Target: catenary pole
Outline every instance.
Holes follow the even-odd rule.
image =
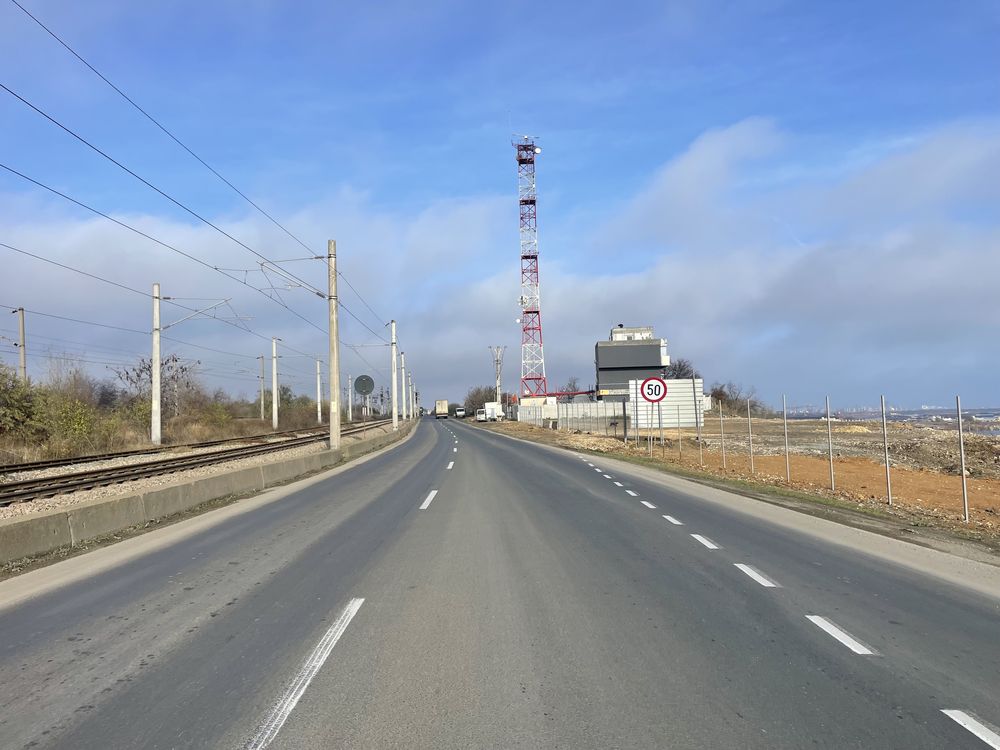
[[[401,416],[404,421],[408,419],[407,412],[407,374],[405,360],[405,352],[400,352],[401,374],[402,379],[401,384]]]
[[[159,283],[153,283],[153,319],[152,342],[151,377],[151,442],[155,445],[162,444],[161,427],[161,352],[160,287]]]
[[[330,400],[329,411],[330,419],[329,446],[331,450],[340,448],[341,429],[340,400],[339,336],[336,258],[336,240],[328,240],[328,303],[329,325],[329,388]]]
[[[391,354],[391,405],[393,430],[398,430],[398,424],[399,418],[397,400],[398,386],[396,324],[395,320],[390,320],[391,340],[390,346]]]
[[[277,431],[279,422],[279,402],[277,341],[277,337],[272,337],[272,430]]]
[[[23,307],[18,307],[15,312],[18,314],[18,325],[19,341],[18,345],[19,353],[19,378],[23,384],[27,384],[26,345],[25,318],[25,311]]]
[[[347,397],[347,403],[348,407],[347,412],[347,422],[349,423],[353,422],[353,377],[348,374]]]
[[[321,360],[317,359],[316,362],[316,392],[317,414],[317,423],[321,425],[322,423],[322,397],[321,374]]]
[[[260,418],[262,422],[265,418],[265,355],[261,355],[256,358],[260,361],[260,374],[259,378],[260,390]]]

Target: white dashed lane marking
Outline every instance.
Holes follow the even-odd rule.
[[[863,655],[878,655],[876,652],[824,617],[815,615],[806,615],[807,619],[835,639],[847,647],[856,654]]]
[[[626,493],[630,495],[630,496],[637,497],[638,495],[639,494],[631,490],[626,490]]]
[[[438,492],[438,490],[432,490],[424,501],[419,507],[420,511],[428,508]]]
[[[272,708],[253,736],[244,746],[248,750],[263,750],[273,741],[313,679],[322,667],[353,618],[366,600],[362,598],[353,598],[330,628],[326,632],[298,672],[280,699]]]
[[[650,509],[656,509],[657,506],[647,501],[643,500],[641,504]]]
[[[611,476],[607,474],[603,474],[603,477],[607,479],[611,479]]]
[[[993,728],[986,725],[964,711],[951,709],[942,709],[943,713],[985,743],[996,750],[1000,750],[1000,734]]]
[[[669,515],[663,515],[663,518],[667,520],[674,525],[683,525],[683,523],[677,519]]]
[[[764,587],[777,587],[777,584],[770,580],[748,565],[741,563],[735,563],[734,565],[752,579]]]
[[[623,485],[621,482],[615,481],[614,480],[614,484],[619,487],[623,487]]]
[[[690,534],[694,539],[709,549],[716,550],[720,547],[710,539],[704,536],[697,534]]]
[[[446,468],[447,470],[451,470],[452,469],[454,465],[454,461],[450,461]]]

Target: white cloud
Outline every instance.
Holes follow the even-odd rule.
[[[828,391],[837,403],[871,403],[884,391],[896,402],[938,402],[959,390],[968,402],[996,402],[995,378],[1000,356],[991,343],[1000,324],[996,279],[1000,277],[1000,223],[994,210],[1000,131],[990,124],[949,126],[844,173],[825,169],[813,178],[803,163],[801,185],[748,189],[784,155],[786,137],[768,120],[754,119],[705,133],[625,199],[617,220],[590,218],[580,233],[613,239],[615,251],[598,264],[542,259],[542,300],[548,372],[553,387],[573,376],[593,381],[593,346],[615,323],[651,324],[670,341],[672,355],[693,359],[708,379],[734,379],[757,387],[772,402],[787,391],[794,401],[817,401]],[[513,194],[437,202],[416,211],[376,209],[368,196],[345,188],[287,218],[287,225],[320,251],[329,235],[337,238],[341,268],[381,315],[398,319],[401,343],[427,401],[436,397],[460,398],[469,386],[491,381],[488,344],[507,344],[506,383],[515,386],[519,369],[518,278],[516,207]],[[236,310],[253,316],[252,327],[305,351],[325,351],[323,334],[249,290],[102,221],[70,217],[28,199],[1,220],[0,240],[145,289],[157,279],[165,294],[193,297],[233,296]],[[4,272],[0,302],[147,330],[149,301],[0,250]],[[222,268],[252,268],[255,258],[207,228],[148,216],[127,219]],[[149,343],[145,337],[36,318],[29,333],[91,344],[95,360],[109,346],[142,353]],[[256,357],[267,344],[214,322],[189,322],[178,328],[176,338]],[[236,235],[275,258],[305,254],[274,227],[254,216],[222,222]],[[203,353],[216,381],[252,393],[254,363]],[[322,327],[326,319],[323,302],[298,290],[285,295],[298,310]],[[309,261],[288,266],[318,286],[325,282],[322,264]],[[342,338],[352,343],[373,343],[372,335],[345,317]],[[377,330],[380,326],[348,290],[342,289],[343,301]],[[310,364],[287,362],[300,370],[298,388],[309,393]],[[387,351],[374,347],[361,351],[373,364],[384,367]],[[367,367],[346,351],[343,370],[355,375]],[[556,230],[554,216],[542,234]]]

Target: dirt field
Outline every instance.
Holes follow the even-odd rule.
[[[658,430],[653,437],[653,459],[675,468],[757,484],[786,487],[814,495],[848,501],[860,507],[898,515],[913,514],[924,523],[972,531],[974,536],[1000,540],[1000,439],[967,435],[966,444],[967,481],[970,507],[970,524],[962,523],[962,494],[956,433],[904,424],[890,424],[889,445],[894,508],[888,509],[881,425],[862,423],[833,423],[835,491],[831,491],[826,422],[816,421],[789,422],[791,482],[787,482],[783,432],[781,420],[753,420],[754,472],[750,469],[746,420],[726,419],[725,428],[726,465],[723,469],[722,444],[717,417],[714,426],[710,417],[702,436],[702,451],[693,430],[682,431],[679,451],[676,430],[664,432],[664,446],[659,444]],[[493,429],[559,446],[625,456],[649,456],[646,435],[641,436],[639,448],[602,435],[560,432],[514,422],[491,425]]]

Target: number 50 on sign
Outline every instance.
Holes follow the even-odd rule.
[[[662,401],[666,395],[667,391],[666,383],[661,379],[657,377],[651,377],[644,380],[641,384],[640,389],[640,393],[643,399],[648,402],[655,403]]]

